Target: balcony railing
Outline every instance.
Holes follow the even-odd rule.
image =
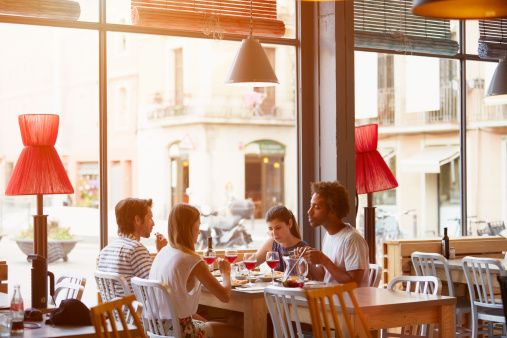
[[[397,126],[401,127],[440,124],[444,123],[451,124],[457,124],[459,120],[458,116],[460,103],[459,92],[450,82],[441,85],[440,110],[430,111],[411,112],[409,113],[405,112],[405,98],[401,97],[400,112],[396,112],[396,100],[394,88],[387,88],[379,89],[378,94],[378,117],[369,119],[367,123],[377,123],[381,126]],[[498,122],[503,120],[507,123],[507,104],[497,105],[486,105],[484,102],[484,86],[477,85],[467,91],[467,123],[485,122],[492,121]]]

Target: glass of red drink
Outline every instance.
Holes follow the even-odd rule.
[[[253,284],[251,281],[251,270],[252,270],[256,267],[257,263],[256,253],[245,253],[243,263],[245,266],[249,271],[249,283],[246,285],[252,286]]]
[[[271,251],[267,253],[266,257],[266,261],[267,265],[271,268],[272,272],[272,285],[275,285],[274,280],[274,270],[279,264],[280,263],[279,258],[279,253],[275,251]]]
[[[237,250],[233,248],[227,248],[225,251],[225,258],[232,264],[234,263],[237,258],[238,254]]]
[[[213,264],[216,259],[216,254],[214,250],[209,248],[203,251],[203,258],[206,263],[209,267],[211,272],[212,270],[213,272]]]

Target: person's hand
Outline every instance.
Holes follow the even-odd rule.
[[[307,246],[303,248],[296,248],[296,254],[299,255],[302,253],[305,248],[307,248],[303,257],[309,264],[313,264],[315,265],[319,264],[323,264],[326,259],[328,259],[328,257],[320,251],[316,249],[309,246]]]
[[[229,274],[230,276],[231,268],[231,264],[226,260],[220,257],[216,260],[219,269],[222,275],[227,274]]]
[[[157,233],[153,234],[155,235],[155,241],[157,252],[159,251],[168,244],[168,240],[161,234],[157,232]]]

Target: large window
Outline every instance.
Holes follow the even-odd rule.
[[[384,48],[373,43],[368,47],[363,46],[356,53],[356,117],[356,125],[376,122],[379,126],[379,136],[378,149],[398,181],[399,187],[392,190],[374,193],[374,202],[377,209],[376,231],[378,244],[387,239],[438,237],[443,236],[443,228],[448,228],[450,236],[461,236],[463,231],[469,235],[482,235],[493,234],[490,227],[502,227],[507,214],[505,185],[506,179],[506,126],[507,102],[489,102],[483,97],[497,63],[488,60],[476,61],[479,33],[478,21],[470,21],[465,24],[465,35],[459,36],[459,22],[447,22],[450,40],[466,41],[467,50],[461,55],[434,50],[421,55],[417,53],[419,41],[408,36],[408,46],[405,52],[398,50],[391,53],[380,52]],[[360,230],[364,227],[362,206],[366,206],[366,196],[360,196],[357,225]],[[466,144],[462,144],[460,132],[464,115],[466,118]],[[462,222],[462,206],[466,201],[466,220]],[[462,162],[466,175],[466,185],[462,185]],[[460,79],[460,72],[466,66],[466,79]],[[461,152],[461,146],[466,146],[466,163]],[[377,262],[381,262],[380,257],[381,249],[377,248]],[[461,105],[463,93],[466,105]]]
[[[289,169],[296,167],[297,152],[296,131],[296,50],[294,1],[278,1],[275,19],[284,24],[286,33],[263,44],[281,84],[275,88],[229,87],[223,84],[241,43],[239,37],[209,38],[198,29],[187,31],[165,31],[159,27],[149,28],[131,24],[131,1],[106,1],[107,20],[99,24],[99,3],[95,1],[79,1],[80,18],[64,17],[66,29],[59,20],[49,21],[19,16],[16,24],[0,23],[0,40],[5,47],[0,53],[0,232],[4,237],[0,246],[0,257],[9,257],[9,276],[21,284],[23,294],[28,295],[30,288],[30,264],[13,239],[23,234],[30,236],[36,204],[34,196],[16,197],[4,196],[5,189],[22,148],[17,118],[21,114],[58,114],[60,118],[59,136],[56,146],[75,191],[71,196],[44,196],[44,211],[61,237],[67,232],[79,240],[68,256],[50,263],[49,270],[57,275],[65,271],[84,274],[92,282],[100,241],[101,218],[107,218],[109,242],[118,236],[114,208],[118,201],[127,197],[152,198],[156,231],[167,235],[167,218],[174,203],[185,202],[217,211],[216,222],[229,214],[228,203],[234,200],[244,201],[250,198],[255,205],[254,218],[246,229],[254,240],[248,247],[256,248],[267,238],[263,217],[269,206],[284,203],[295,212],[297,205],[297,171]],[[270,152],[267,156],[272,161],[260,179],[261,195],[251,196],[246,189],[250,179],[246,170],[250,161],[246,145],[267,139],[283,148],[283,154]],[[88,305],[96,301],[96,295],[91,287],[84,295]],[[152,252],[156,251],[152,238],[142,241]],[[100,133],[107,123],[106,138],[101,140]],[[105,46],[105,58],[100,58],[100,46]],[[51,13],[42,17],[53,19],[59,14]],[[101,163],[101,150],[107,159],[107,163]],[[107,186],[107,195],[99,189]]]

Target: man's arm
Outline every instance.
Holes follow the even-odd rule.
[[[313,248],[309,248],[305,253],[304,257],[310,265],[310,272],[316,280],[324,280],[325,272],[324,268],[328,271],[336,282],[341,283],[356,282],[357,286],[361,286],[365,270],[357,269],[359,270],[352,270],[348,271],[341,269],[336,265],[322,252],[318,250]],[[317,267],[313,264],[320,264],[322,267]]]

